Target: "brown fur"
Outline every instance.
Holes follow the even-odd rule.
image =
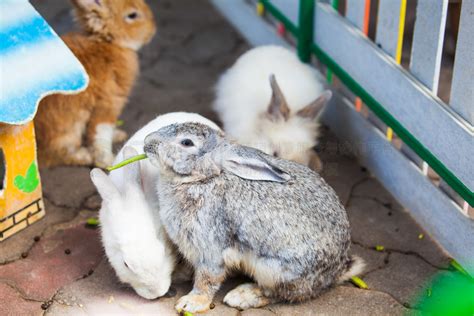
[[[101,124],[109,124],[113,126],[126,103],[139,71],[139,64],[136,49],[150,41],[156,31],[152,12],[143,0],[99,0],[99,5],[93,0],[73,0],[77,19],[85,34],[69,33],[61,38],[82,63],[90,78],[89,85],[85,91],[76,95],[51,95],[41,101],[35,120],[35,124],[38,142],[38,151],[39,161],[42,166],[67,165],[96,165],[102,167],[112,162],[113,156],[110,150],[96,143],[97,126]],[[124,132],[115,129],[113,140],[118,141],[125,139]],[[131,20],[127,15],[137,12],[137,18]]]

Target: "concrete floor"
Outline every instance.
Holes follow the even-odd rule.
[[[186,293],[191,287],[190,283],[172,285],[179,291],[175,297],[149,301],[140,298],[129,288],[119,283],[106,260],[100,243],[98,230],[86,228],[84,224],[87,218],[96,216],[101,201],[90,181],[88,168],[61,167],[41,170],[47,216],[23,232],[0,244],[0,315],[36,315],[44,313],[53,315],[110,314],[140,314],[175,315],[173,306],[178,297]],[[449,260],[430,238],[368,172],[344,151],[344,147],[325,128],[320,150],[325,166],[324,177],[336,190],[346,207],[352,227],[352,251],[365,259],[368,264],[366,272],[361,276],[369,286],[370,290],[362,290],[348,283],[334,288],[315,300],[299,305],[275,304],[258,310],[238,311],[221,304],[223,295],[241,280],[237,279],[228,281],[215,299],[216,307],[208,315],[386,315],[415,314],[421,312],[413,301],[427,281],[437,273],[451,273],[447,268]],[[197,112],[212,119],[216,118],[209,105],[213,96],[212,87],[220,73],[249,47],[206,0],[162,0],[150,2],[157,17],[158,33],[153,42],[141,52],[142,75],[122,116],[125,123],[123,128],[132,133],[157,115],[166,112],[184,110]],[[31,1],[60,34],[73,29],[68,1],[46,0]],[[383,251],[374,250],[377,245],[385,246]]]

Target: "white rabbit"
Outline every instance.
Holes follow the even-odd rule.
[[[140,296],[150,299],[163,296],[169,288],[171,281],[171,276],[175,266],[176,255],[174,247],[170,244],[159,220],[158,213],[158,197],[156,193],[156,183],[158,179],[158,170],[150,164],[149,160],[143,160],[138,163],[111,172],[109,176],[98,169],[94,169],[91,173],[91,177],[104,201],[100,213],[100,219],[103,244],[108,258],[117,275],[122,282],[130,284]],[[148,134],[173,123],[196,122],[204,124],[219,131],[219,126],[198,114],[182,112],[175,112],[159,116],[150,122],[134,134],[128,141],[115,159],[115,164],[129,157],[143,152],[144,140]]]
[[[140,296],[149,299],[153,299],[165,295],[170,287],[175,258],[171,247],[167,244],[165,234],[160,227],[156,227],[153,218],[153,212],[145,198],[142,188],[139,164],[132,164],[124,168],[122,181],[124,185],[120,188],[113,183],[112,179],[99,169],[92,169],[91,178],[98,190],[103,200],[100,217],[102,240],[108,259],[120,280],[131,285]],[[128,147],[124,151],[124,157],[132,157],[138,153],[132,148]]]
[[[219,80],[216,87],[216,98],[213,106],[223,122],[226,133],[241,144],[257,148],[268,154],[308,165],[313,169],[318,171],[322,170],[322,165],[313,148],[316,144],[319,135],[317,117],[332,95],[330,91],[325,91],[320,79],[320,74],[314,69],[300,61],[294,53],[285,48],[277,46],[262,46],[253,49],[242,55],[231,68],[224,73]],[[268,80],[272,76],[270,85]]]

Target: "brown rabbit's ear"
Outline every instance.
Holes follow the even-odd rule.
[[[106,4],[106,0],[72,0],[76,13],[79,22],[85,30],[89,32],[94,33],[100,34],[107,39],[110,39],[110,34],[107,33],[107,28],[105,28],[105,20],[108,14],[109,14],[109,10]]]
[[[329,101],[332,97],[332,93],[330,90],[326,90],[314,101],[302,109],[297,112],[298,116],[311,119],[315,119],[324,107]]]
[[[271,99],[270,104],[267,111],[273,118],[277,118],[283,117],[286,121],[289,117],[290,111],[285,98],[277,82],[274,73],[270,77],[270,83],[272,90],[272,95]]]
[[[91,11],[91,10],[103,7],[103,1],[105,0],[71,0],[74,5],[79,8],[84,10]]]

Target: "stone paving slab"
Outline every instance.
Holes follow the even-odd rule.
[[[18,289],[28,298],[40,301],[46,301],[50,299],[60,287],[81,278],[93,273],[93,270],[104,256],[102,247],[99,240],[98,231],[86,228],[82,224],[65,230],[59,230],[52,236],[39,240],[25,258],[5,265],[0,266],[0,280]]]
[[[279,304],[268,308],[277,315],[292,316],[330,315],[358,315],[362,316],[369,315],[404,315],[408,310],[402,306],[388,294],[376,291],[368,291],[346,286],[340,286],[326,293],[318,298],[309,302],[303,304],[297,305]]]
[[[89,179],[89,168],[59,168],[40,170],[46,198],[46,217],[23,232],[0,244],[0,296],[9,303],[0,305],[7,315],[35,315],[43,313],[42,305],[50,315],[93,315],[111,313],[120,315],[139,314],[175,315],[173,306],[177,299],[191,289],[190,282],[172,285],[177,289],[177,296],[150,301],[138,297],[131,288],[119,283],[112,269],[104,257],[97,230],[85,229],[84,223],[88,217],[96,216],[101,201]],[[334,188],[347,208],[352,227],[353,237],[352,252],[366,260],[367,268],[362,276],[371,290],[361,290],[348,283],[331,290],[312,301],[297,305],[281,304],[240,312],[221,304],[225,293],[244,280],[237,278],[227,281],[216,298],[216,308],[207,314],[212,315],[384,315],[418,314],[411,302],[426,280],[436,273],[451,273],[440,269],[447,266],[448,258],[393,198],[351,155],[350,147],[339,142],[327,128],[322,127],[322,140],[318,148],[325,166],[323,176]],[[216,116],[210,108],[213,96],[213,87],[218,77],[248,46],[206,0],[149,1],[157,18],[158,32],[152,43],[140,52],[142,74],[122,115],[125,130],[131,134],[157,115],[172,111],[194,111],[215,120]],[[68,1],[33,0],[31,1],[60,34],[74,29]],[[377,245],[385,246],[385,250],[380,252],[373,248]],[[65,249],[71,249],[71,254],[65,255]],[[425,234],[423,240],[417,237],[421,233]]]
[[[16,260],[21,258],[22,254],[27,254],[28,252],[35,243],[35,238],[41,238],[49,228],[59,223],[70,221],[77,215],[78,211],[77,209],[58,207],[53,205],[49,200],[45,199],[44,201],[46,212],[46,216],[20,233],[15,235],[0,243],[0,265]]]
[[[355,243],[372,248],[379,245],[384,247],[388,251],[393,251],[402,252],[408,254],[417,254],[426,261],[437,267],[447,267],[449,263],[449,258],[437,247],[429,236],[410,216],[404,209],[394,207],[388,208],[382,204],[370,198],[352,197],[347,207],[348,214],[351,225],[359,228],[352,231],[352,239]],[[420,234],[424,237],[420,240]]]
[[[42,301],[26,300],[19,291],[12,286],[2,282],[0,286],[1,310],[1,314],[5,316],[30,315],[41,315],[42,311],[41,307]]]
[[[63,207],[78,208],[82,206],[84,199],[96,193],[96,190],[90,178],[90,169],[83,167],[58,167],[49,169],[45,168],[40,169],[44,195],[52,204]],[[61,191],[57,189],[61,187]]]

